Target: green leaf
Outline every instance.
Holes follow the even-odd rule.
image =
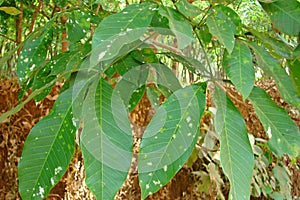
[[[177,39],[178,44],[178,48],[181,49],[185,48],[188,45],[193,41],[193,32],[191,24],[177,11],[175,9],[168,7],[160,7],[159,11],[161,15],[169,19],[169,26],[172,31],[175,35]]]
[[[49,75],[51,70],[51,68],[48,68],[50,67],[46,65],[45,67],[39,70],[34,78],[34,80],[32,84],[32,91],[34,91],[41,88],[42,87],[54,80],[57,77]],[[34,99],[37,103],[38,102],[42,100],[48,95],[52,88],[52,87],[55,83],[52,84],[48,86],[50,87],[48,87],[40,93],[34,97]]]
[[[205,67],[205,65],[200,61],[194,58],[180,55],[171,52],[164,54],[169,57],[175,61],[182,63],[184,67],[185,67],[194,73],[198,75],[209,75],[209,73]]]
[[[230,186],[229,199],[233,200],[246,200],[250,199],[250,188],[252,176],[254,165],[254,157],[251,145],[248,136],[245,123],[243,118],[234,105],[231,101],[222,90],[217,87],[215,89],[214,100],[217,107],[217,111],[215,119],[215,128],[220,140],[220,155],[221,165],[224,171],[230,182]]]
[[[130,100],[131,100],[133,94],[138,94],[139,92],[139,88],[146,85],[146,83],[149,71],[148,67],[144,65],[145,66],[139,66],[132,69],[122,76],[122,78],[117,84],[115,89],[118,92],[124,103],[129,112],[133,110],[135,106],[139,101],[139,99],[136,99],[136,104],[130,104]],[[141,98],[143,96],[137,96]]]
[[[108,60],[113,58],[118,55],[121,48],[125,45],[133,42],[140,39],[141,36],[146,32],[147,28],[151,22],[153,12],[156,8],[156,4],[146,3],[141,4],[137,4],[131,5],[127,7],[119,13],[111,15],[102,20],[100,24],[97,28],[93,36],[92,43],[92,47],[93,49],[91,57],[91,66],[93,67],[103,60]]]
[[[75,10],[68,16],[68,20],[66,24],[67,30],[67,34],[68,38],[67,39],[72,42],[76,42],[83,38],[89,31],[90,27],[90,22],[91,18],[90,13],[87,12],[83,10]]]
[[[205,107],[206,100],[203,87],[194,85],[175,91],[157,111],[144,133],[142,138],[141,147],[138,158],[139,180],[142,193],[142,199],[144,199],[150,194],[160,189],[163,185],[167,184],[188,159],[193,150],[198,139],[199,123]]]
[[[255,78],[255,74],[253,65],[252,60],[252,56],[250,50],[247,45],[246,45],[242,42],[238,40],[237,40],[234,48],[231,54],[226,53],[225,51],[223,63],[226,72],[232,82],[236,87],[243,97],[243,99],[246,99],[250,93],[254,85]]]
[[[21,11],[14,7],[9,7],[1,6],[0,9],[1,10],[7,13],[8,14],[13,15],[17,15],[23,13]]]
[[[223,5],[216,5],[211,9],[211,13],[206,19],[209,30],[212,35],[216,36],[220,43],[224,45],[230,54],[231,53],[233,49],[235,41],[234,35],[238,30],[240,26],[241,22],[238,15],[230,8]]]
[[[114,67],[121,76],[123,75],[131,69],[138,66],[142,64],[143,63],[141,63],[135,59],[133,57],[130,53],[129,55],[128,55],[124,58],[123,58],[117,62],[114,66]]]
[[[260,39],[263,44],[268,48],[270,53],[276,57],[280,58],[284,57],[285,58],[291,59],[298,56],[297,55],[297,54],[293,52],[293,49],[287,44],[283,41],[273,37],[269,36],[269,34],[263,33],[261,33],[253,29],[249,31],[255,36]]]
[[[113,92],[113,88],[101,78],[99,81],[94,81],[90,87],[83,105],[83,113],[84,125],[81,136],[81,146],[85,163],[86,175],[86,182],[88,186],[98,199],[112,199],[122,185],[126,178],[130,167],[132,156],[132,138],[130,125],[127,112],[123,102],[117,92]]]
[[[177,6],[178,10],[187,17],[191,17],[193,18],[197,16],[201,13],[200,9],[196,6],[193,5],[188,2],[186,1],[188,0],[180,0],[174,4],[176,5],[174,6]]]
[[[296,125],[290,118],[286,111],[278,106],[277,106],[275,102],[271,100],[264,90],[260,89],[261,88],[254,87],[249,97],[249,98],[253,104],[255,111],[261,122],[263,126],[265,131],[268,135],[269,139],[268,144],[270,148],[273,152],[279,156],[286,154],[293,156],[298,156],[300,151],[300,142],[299,138],[300,134],[298,127]]]
[[[260,2],[260,3],[265,11],[267,12],[270,17],[273,24],[278,30],[284,33],[295,36],[299,34],[300,30],[300,2],[296,0],[278,0],[270,3],[266,3]]]
[[[157,57],[156,56],[156,55],[152,49],[148,47],[143,48],[138,50],[135,50],[132,52],[131,53],[132,56],[141,63],[158,63],[159,61]]]
[[[72,123],[72,91],[71,89],[61,93],[55,103],[51,113],[34,126],[27,137],[19,164],[18,169],[19,189],[22,199],[43,199],[47,196],[51,189],[61,178],[67,169],[74,152],[74,148],[75,128]]]
[[[290,74],[292,80],[297,90],[298,96],[300,96],[300,60],[295,60],[293,61],[289,60],[288,63]]]
[[[172,93],[179,89],[183,88],[182,87],[175,75],[170,68],[169,69],[166,65],[153,63],[151,66],[155,71],[150,71],[153,72],[149,75],[153,75],[154,72],[156,72],[156,74],[155,81],[158,86],[162,86],[166,88],[168,91],[168,92]]]
[[[285,70],[281,67],[277,60],[274,59],[266,50],[261,47],[260,47],[253,43],[248,43],[255,52],[256,57],[259,65],[263,70],[265,73],[273,77],[277,84],[279,91],[282,96],[288,103],[293,105],[300,109],[300,97],[294,84],[292,80],[288,75]]]
[[[212,38],[212,36],[210,32],[209,33],[209,29],[207,25],[208,24],[206,24],[202,26],[198,29],[196,31],[200,38],[203,42],[206,46],[207,45],[211,42]]]
[[[47,48],[52,39],[52,32],[51,28],[52,24],[52,20],[45,25],[45,27],[38,32],[32,37],[27,40],[20,54],[17,65],[17,73],[19,81],[22,84],[24,80],[28,78],[34,71],[35,69],[40,67],[45,61],[47,54]]]

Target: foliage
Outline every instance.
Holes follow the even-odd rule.
[[[260,1],[197,1],[192,4],[185,0],[173,1],[147,1],[139,4],[123,3],[110,4],[103,1],[82,2],[72,1],[54,1],[54,7],[60,11],[45,19],[50,10],[44,11],[37,21],[36,27],[15,50],[22,47],[18,60],[16,72],[22,88],[19,95],[21,101],[25,92],[31,88],[32,94],[15,108],[0,116],[0,121],[19,110],[30,98],[39,101],[46,97],[53,84],[58,81],[64,81],[64,86],[50,114],[41,120],[31,131],[25,143],[19,166],[19,191],[23,199],[43,199],[60,179],[66,170],[74,152],[75,140],[79,138],[79,143],[84,157],[86,173],[86,183],[98,199],[112,199],[125,180],[129,170],[132,157],[132,132],[127,114],[134,108],[145,93],[156,110],[155,114],[143,135],[138,159],[139,179],[143,199],[167,184],[193,153],[199,137],[200,121],[205,112],[208,94],[212,94],[216,110],[212,129],[221,146],[209,145],[209,132],[201,145],[214,148],[221,154],[218,161],[230,182],[229,199],[249,199],[251,194],[260,193],[268,197],[282,195],[286,198],[290,197],[290,187],[283,184],[288,179],[287,170],[278,164],[272,171],[279,182],[281,194],[266,189],[260,190],[255,187],[251,192],[251,182],[255,177],[255,186],[260,186],[259,176],[252,171],[263,173],[265,168],[258,168],[257,162],[262,156],[256,153],[258,145],[263,145],[271,155],[279,157],[287,155],[293,158],[299,158],[299,129],[284,110],[278,107],[264,90],[254,86],[256,68],[262,69],[264,76],[275,80],[281,95],[290,104],[300,110],[299,71],[299,58],[300,3],[296,0]],[[269,138],[265,143],[251,141],[251,136],[247,132],[244,120],[225,89],[229,81],[243,96],[243,101],[250,101]],[[255,12],[264,17],[264,21],[269,21],[263,14],[262,8],[270,17],[269,30],[253,26],[252,22],[243,18],[240,10],[252,4],[260,7]],[[29,15],[30,7],[42,3],[49,5],[49,0],[30,3],[10,1],[0,8],[10,15],[19,13],[17,6],[22,5],[21,13]],[[213,160],[207,167],[211,181],[215,178],[218,188],[221,182]],[[176,77],[170,68],[177,73],[188,72],[189,77]],[[4,64],[13,54],[9,52],[0,60]],[[161,94],[167,99],[160,105],[158,99]],[[68,49],[60,52],[58,47],[64,47],[67,41]],[[8,34],[14,31],[9,24],[6,28]],[[1,21],[8,15],[1,15]],[[60,39],[65,33],[66,39]]]

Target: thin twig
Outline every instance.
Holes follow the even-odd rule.
[[[9,40],[15,43],[17,43],[16,40],[12,39],[5,35],[0,33],[0,36],[4,37],[4,38]]]

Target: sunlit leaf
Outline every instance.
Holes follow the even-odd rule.
[[[1,6],[0,9],[1,10],[7,13],[8,14],[13,15],[17,15],[23,12],[21,12],[21,11],[14,7],[9,7]]]
[[[67,169],[74,152],[74,148],[75,128],[72,123],[72,90],[70,89],[61,94],[56,101],[51,113],[45,117],[36,125],[32,129],[27,137],[18,167],[19,189],[22,199],[44,199],[49,193],[52,187],[60,180]]]
[[[279,156],[286,154],[293,156],[298,156],[300,151],[300,133],[298,128],[288,115],[285,110],[277,106],[275,102],[271,100],[264,90],[260,89],[261,88],[254,87],[249,97],[249,98],[253,104],[255,111],[261,122],[269,138],[268,144],[273,152]]]
[[[83,105],[83,114],[84,124],[81,136],[81,145],[84,158],[86,173],[86,182],[88,186],[98,199],[113,199],[119,189],[125,180],[127,176],[130,167],[132,156],[132,139],[131,130],[126,109],[120,97],[107,82],[101,78],[99,81],[94,81],[90,87]]]
[[[226,72],[232,82],[236,87],[243,97],[243,99],[246,99],[250,93],[253,87],[255,79],[255,74],[253,65],[252,60],[252,56],[250,50],[247,45],[237,40],[234,48],[231,54],[229,54],[225,52],[223,63]]]
[[[296,0],[278,0],[273,2],[267,3],[260,2],[264,10],[268,13],[270,17],[272,22],[277,29],[282,32],[291,35],[298,35],[300,31],[300,2]]]
[[[189,157],[193,150],[198,137],[200,119],[204,111],[205,103],[206,104],[204,90],[201,86],[194,85],[178,90],[170,96],[166,102],[159,107],[150,123],[144,132],[138,159],[139,181],[142,192],[142,200],[150,194],[157,191],[157,190],[170,181],[175,174],[183,165]]]
[[[252,176],[254,165],[254,157],[251,146],[249,141],[245,123],[242,116],[231,101],[223,91],[216,86],[215,91],[214,100],[217,107],[217,111],[215,119],[215,125],[216,131],[219,137],[220,143],[220,155],[221,165],[224,171],[230,182],[230,186],[229,199],[234,200],[246,200],[250,199],[250,188]]]

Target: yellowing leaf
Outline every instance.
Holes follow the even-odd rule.
[[[17,15],[21,13],[21,11],[14,7],[0,7],[0,11],[1,10],[7,13],[8,14],[13,15]]]

